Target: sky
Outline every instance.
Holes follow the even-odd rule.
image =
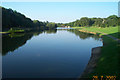
[[[118,2],[117,2],[114,0],[114,2],[9,2],[6,0],[6,2],[2,2],[2,6],[6,8],[10,8],[19,12],[32,19],[33,20],[46,21],[60,23],[66,23],[74,21],[77,19],[80,19],[82,17],[87,17],[91,18],[94,17],[98,17],[105,18],[111,15],[118,15]]]
[[[116,2],[120,1],[120,0],[0,0],[3,2]]]

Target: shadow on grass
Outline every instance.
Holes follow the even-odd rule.
[[[103,42],[103,46],[101,50],[101,54],[99,59],[100,60],[96,61],[96,65],[97,64],[94,69],[91,73],[87,73],[89,74],[85,76],[88,78],[88,77],[91,78],[94,76],[96,76],[101,77],[102,75],[105,79],[106,76],[117,76],[115,77],[120,78],[120,43],[118,41],[114,40],[106,35],[104,35],[102,36]],[[108,34],[115,37],[120,38],[120,32],[116,33],[110,34]]]
[[[119,39],[120,39],[120,32],[116,32],[118,33],[108,34],[110,35]]]

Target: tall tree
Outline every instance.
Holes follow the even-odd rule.
[[[89,18],[85,17],[84,17],[80,19],[80,25],[83,26],[89,26],[89,20],[90,22]]]

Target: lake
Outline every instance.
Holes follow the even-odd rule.
[[[79,78],[82,73],[84,70],[91,56],[91,52],[92,48],[100,46],[104,45],[103,44],[100,37],[97,36],[79,32],[79,31],[73,29],[65,30],[57,29],[59,30],[52,30],[40,31],[36,31],[24,33],[15,34],[3,35],[3,47],[2,56],[3,78]]]

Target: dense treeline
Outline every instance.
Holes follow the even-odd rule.
[[[41,30],[46,29],[54,29],[58,26],[54,23],[51,23],[47,21],[48,22],[41,22],[37,20],[32,20],[29,18],[28,18],[24,15],[16,11],[11,10],[13,9],[8,9],[1,7],[0,8],[2,8],[2,24],[3,28],[2,26],[3,31],[9,30],[11,28],[15,28],[26,29],[24,28],[33,29],[43,29]]]
[[[76,20],[76,21],[64,24],[62,23],[58,23],[58,24],[46,21],[47,22],[43,22],[36,20],[32,20],[29,18],[28,18],[24,15],[16,11],[11,10],[13,9],[8,9],[1,7],[0,8],[2,8],[2,27],[3,25],[2,29],[3,31],[7,31],[11,29],[11,28],[15,28],[15,29],[17,28],[29,30],[38,29],[44,30],[47,29],[54,29],[58,27],[56,26],[62,27],[60,26],[65,26],[78,27],[82,27],[87,26],[87,27],[91,26],[102,27],[117,26],[119,25],[120,27],[120,17],[115,16],[117,15],[112,15],[106,18],[93,18],[83,17],[79,20]]]
[[[119,25],[120,27],[120,17],[115,16],[117,15],[112,15],[106,18],[93,18],[83,17],[79,20],[76,20],[76,21],[64,24],[61,25],[65,26],[78,27],[82,27],[87,26],[87,27],[91,26],[102,27],[107,27],[114,26],[112,27],[117,26]],[[60,24],[60,23],[59,22],[59,24]]]

